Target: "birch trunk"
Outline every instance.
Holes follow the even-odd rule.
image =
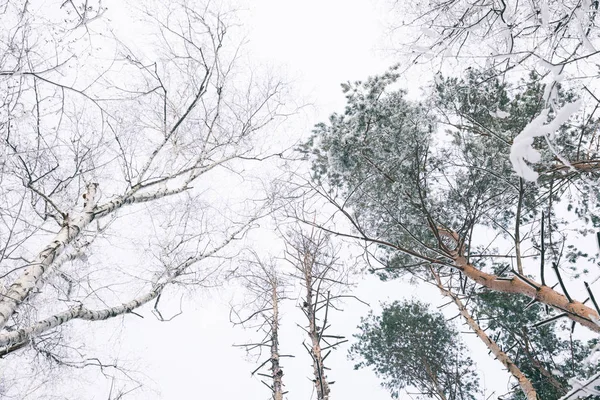
[[[279,346],[278,339],[279,315],[278,304],[279,300],[277,292],[278,287],[275,282],[272,287],[273,319],[271,326],[271,368],[273,383],[273,400],[283,400],[283,385],[282,380],[283,372],[280,366],[280,358],[278,344]]]
[[[128,313],[156,298],[161,292],[166,284],[160,284],[146,294],[119,306],[112,307],[101,310],[90,310],[81,306],[73,307],[68,310],[38,322],[29,327],[7,332],[0,334],[0,346],[8,348],[27,341],[32,337],[54,328],[71,320],[78,319],[93,321],[104,320]]]
[[[43,276],[48,267],[60,256],[68,245],[95,219],[106,216],[126,205],[148,202],[180,193],[186,190],[189,183],[201,173],[195,171],[183,186],[173,189],[165,189],[146,194],[134,195],[141,187],[135,188],[127,194],[104,204],[100,206],[96,205],[95,200],[97,184],[93,183],[87,186],[83,211],[72,218],[65,218],[64,225],[57,234],[52,242],[41,251],[36,258],[10,286],[7,291],[0,299],[0,329],[4,328],[15,311],[27,298],[33,289],[40,284]],[[147,186],[155,185],[152,183]]]
[[[188,259],[172,270],[169,278],[161,283],[155,283],[151,291],[144,295],[136,298],[130,302],[117,306],[101,310],[90,310],[81,306],[73,307],[66,311],[55,315],[26,328],[0,333],[0,346],[4,346],[0,353],[14,346],[29,340],[32,337],[74,319],[80,319],[92,321],[104,320],[128,313],[156,298],[168,284],[172,283],[178,276],[194,264],[212,256],[225,247],[255,219],[251,219],[248,224],[233,232],[230,237],[226,239],[221,243],[203,254]]]
[[[67,216],[63,227],[60,230],[51,243],[42,250],[31,264],[25,268],[23,272],[10,286],[7,291],[0,299],[0,329],[5,327],[9,319],[22,302],[27,298],[30,293],[37,285],[46,270],[58,256],[62,253],[66,246],[74,240],[80,233],[84,229],[92,222],[95,217],[94,210],[97,184],[93,183],[87,186],[87,191],[83,198],[85,199],[83,212],[70,220]]]

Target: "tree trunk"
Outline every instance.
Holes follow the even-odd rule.
[[[483,286],[496,291],[526,295],[543,303],[549,305],[565,312],[569,318],[596,332],[600,332],[599,316],[596,311],[580,302],[574,300],[570,301],[563,295],[549,287],[529,280],[529,284],[519,277],[514,277],[510,280],[499,280],[497,276],[483,272],[467,262],[465,256],[458,256],[455,260],[456,267],[472,280]]]
[[[20,305],[25,300],[41,279],[45,271],[60,254],[64,251],[65,247],[75,239],[85,227],[87,227],[95,217],[94,209],[97,184],[93,183],[87,186],[87,191],[84,195],[84,210],[78,215],[71,219],[67,216],[64,216],[65,220],[63,226],[57,234],[52,242],[42,250],[31,264],[25,268],[23,272],[10,286],[7,291],[0,299],[0,329],[4,328],[13,314]]]
[[[498,276],[486,273],[478,269],[468,262],[466,258],[457,233],[441,228],[437,228],[437,234],[450,238],[455,241],[458,247],[456,250],[451,252],[455,267],[461,271],[465,276],[479,284],[492,290],[507,293],[522,294],[537,300],[541,303],[549,305],[565,312],[569,318],[596,332],[600,332],[600,316],[596,310],[587,306],[580,302],[574,300],[570,300],[564,295],[545,285],[536,282],[523,276],[515,276],[508,280],[504,279],[498,279]]]
[[[422,361],[425,367],[427,374],[431,380],[433,382],[435,391],[441,400],[447,400],[447,398],[444,392],[440,386],[436,374],[433,373],[430,366],[425,359],[420,360]]]
[[[271,368],[273,383],[273,400],[283,400],[283,385],[282,380],[283,372],[279,364],[280,358],[278,346],[278,317],[279,319],[278,304],[279,299],[277,292],[277,284],[272,284],[272,297],[273,311],[271,327]]]
[[[489,337],[472,317],[467,309],[459,298],[454,294],[443,286],[438,275],[434,273],[437,283],[437,285],[443,295],[452,299],[459,309],[460,313],[471,328],[494,355],[508,370],[517,380],[527,399],[530,400],[538,400],[538,397],[534,387],[530,381],[516,365],[515,365],[507,354],[501,350],[497,343]]]
[[[312,346],[311,349],[311,354],[313,361],[313,371],[315,379],[314,382],[318,400],[329,400],[330,388],[325,373],[320,343],[320,334],[317,329],[316,318],[315,314],[316,310],[316,306],[313,302],[313,292],[312,285],[313,281],[312,270],[313,255],[306,253],[304,256],[304,277],[306,288],[306,295],[305,306],[309,324],[308,331]]]

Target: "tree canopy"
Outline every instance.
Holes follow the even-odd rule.
[[[596,259],[579,247],[598,226],[599,191],[595,181],[598,177],[597,146],[598,121],[593,110],[584,111],[568,121],[561,117],[561,107],[569,107],[577,98],[573,92],[557,86],[557,111],[544,113],[544,86],[535,72],[526,76],[517,84],[508,84],[494,72],[471,69],[462,77],[445,77],[438,73],[427,98],[419,102],[408,101],[405,92],[392,87],[397,77],[394,72],[343,86],[348,104],[342,114],[333,114],[327,123],[317,124],[311,137],[301,148],[313,164],[313,188],[331,203],[351,224],[353,232],[341,231],[322,223],[323,228],[372,244],[366,256],[383,267],[374,268],[383,280],[408,275],[432,283],[432,266],[450,280],[453,292],[464,293],[467,287],[477,301],[468,309],[508,357],[532,383],[541,398],[558,398],[570,388],[569,377],[587,378],[595,369],[579,365],[595,344],[564,339],[554,326],[533,327],[548,319],[567,317],[599,332],[597,304],[586,305],[570,297],[565,272],[583,276]],[[513,145],[519,134],[543,118],[542,124],[556,124],[556,133],[550,145],[543,136],[531,141],[539,156],[534,169],[539,178],[533,183],[516,174],[511,159]],[[543,305],[531,307],[528,297]],[[502,269],[496,267],[506,258]],[[410,329],[419,329],[417,322]]]
[[[371,311],[367,317],[362,319],[358,334],[354,335],[358,341],[352,345],[350,352],[354,359],[359,360],[354,368],[372,367],[376,373],[383,381],[382,385],[389,389],[393,398],[398,398],[400,391],[408,386],[416,388],[423,397],[450,400],[459,400],[476,399],[479,392],[477,375],[473,361],[466,355],[466,349],[454,327],[446,322],[445,318],[440,312],[432,312],[426,304],[418,301],[397,301],[390,304],[384,304],[381,315],[376,315]]]

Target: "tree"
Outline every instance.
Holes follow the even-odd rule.
[[[374,243],[384,250],[383,262],[390,267],[386,272],[392,276],[398,271],[423,272],[425,264],[445,265],[452,268],[478,284],[493,290],[527,295],[567,313],[568,317],[598,332],[600,328],[594,321],[598,316],[598,311],[550,288],[545,281],[537,283],[519,272],[525,258],[541,255],[536,248],[521,249],[525,242],[518,233],[524,229],[539,229],[543,210],[551,233],[546,233],[544,258],[560,266],[574,264],[587,254],[577,250],[574,239],[561,234],[561,229],[568,225],[568,219],[556,216],[556,208],[564,205],[586,224],[597,206],[590,200],[598,198],[598,191],[586,178],[597,173],[593,168],[565,173],[564,164],[555,161],[551,152],[546,152],[541,173],[546,177],[536,187],[513,175],[507,156],[512,138],[518,133],[515,124],[526,124],[527,118],[522,112],[533,94],[528,87],[522,95],[515,95],[505,107],[513,113],[493,117],[500,100],[509,93],[497,80],[490,79],[486,85],[475,88],[462,80],[451,101],[445,100],[453,81],[437,86],[435,102],[443,119],[452,115],[460,120],[444,135],[436,133],[434,108],[408,102],[401,91],[384,91],[395,78],[392,73],[359,84],[345,86],[348,102],[344,115],[332,114],[329,124],[318,124],[312,137],[302,149],[312,158],[315,190],[330,201],[353,225],[356,233],[351,236]],[[517,263],[509,278],[493,275],[474,265],[471,260],[511,256]],[[590,132],[594,122],[588,118],[579,125],[563,127],[564,148],[576,154],[580,138]],[[482,228],[489,229],[495,234],[494,242],[478,243],[472,232]],[[491,249],[503,235],[517,246],[506,251]],[[570,190],[579,190],[582,198],[566,197]],[[476,246],[491,250],[491,254],[481,255]],[[589,226],[576,232],[584,236],[590,232]],[[559,251],[563,247],[570,250],[565,254]],[[560,195],[566,198],[561,204]]]
[[[406,100],[404,91],[388,89],[398,76],[394,72],[343,87],[348,99],[344,114],[333,114],[328,123],[317,124],[311,138],[301,149],[310,159],[313,167],[312,189],[336,208],[336,212],[352,224],[353,232],[343,231],[321,222],[305,221],[330,232],[369,243],[367,257],[383,264],[383,268],[375,268],[383,279],[411,275],[432,282],[431,266],[460,281],[460,291],[469,283],[481,290],[524,295],[557,311],[550,318],[566,317],[599,333],[598,307],[591,286],[583,282],[590,297],[582,303],[569,295],[564,273],[587,274],[586,262],[595,262],[595,258],[578,247],[597,226],[598,187],[592,183],[597,176],[596,119],[591,112],[559,126],[555,151],[551,151],[539,142],[532,142],[542,156],[536,167],[539,178],[535,186],[513,173],[509,157],[513,141],[543,107],[544,88],[535,75],[515,87],[500,81],[493,72],[471,70],[464,78],[448,78],[438,75],[427,102],[413,103]],[[569,105],[575,97],[574,92],[558,87],[558,102]],[[511,260],[506,269],[494,270],[494,262]],[[554,155],[557,151],[573,162],[568,165]],[[572,220],[579,221],[574,230]],[[449,127],[444,132],[439,125]]]
[[[360,360],[354,368],[372,367],[383,381],[382,385],[390,390],[392,397],[398,398],[401,390],[410,387],[415,387],[423,398],[432,398],[445,400],[476,399],[479,392],[478,380],[473,361],[465,355],[465,345],[460,341],[457,330],[447,322],[442,314],[432,312],[427,305],[415,300],[383,304],[382,315],[376,315],[371,311],[367,317],[362,319],[359,328],[360,332],[354,336],[358,341],[352,345],[350,353],[354,360]]]
[[[403,2],[401,8],[394,2],[398,15],[393,19],[399,43],[395,43],[408,57],[409,65],[420,63],[433,63],[440,71],[469,67],[485,69],[510,82],[514,82],[529,72],[537,72],[546,84],[546,89],[541,97],[541,109],[530,127],[519,132],[519,139],[511,143],[512,166],[520,177],[533,181],[537,177],[525,161],[537,162],[536,150],[529,145],[535,137],[544,137],[552,151],[556,131],[564,120],[581,108],[581,102],[575,102],[560,110],[558,88],[564,84],[577,91],[579,97],[587,97],[595,108],[598,102],[597,87],[598,68],[594,59],[598,53],[598,2],[589,0],[579,1],[535,0],[528,2],[511,3],[503,0],[498,2],[457,0],[445,1],[421,2],[417,1]],[[569,157],[555,150],[558,159],[569,164]],[[549,123],[547,116],[551,113],[556,113],[556,124]]]
[[[245,268],[240,273],[238,278],[242,280],[244,286],[250,297],[250,301],[242,307],[246,312],[250,309],[250,315],[242,319],[237,311],[231,308],[237,317],[233,322],[255,330],[262,333],[261,339],[257,342],[240,345],[249,353],[257,351],[261,357],[263,347],[267,347],[270,351],[269,357],[253,371],[252,375],[257,374],[270,378],[271,384],[263,383],[272,390],[272,400],[283,400],[283,396],[286,392],[283,388],[283,371],[280,361],[282,357],[293,357],[289,355],[281,354],[279,344],[279,329],[281,321],[280,312],[280,307],[283,300],[287,299],[286,290],[289,285],[277,269],[275,262],[266,263],[261,260],[257,254],[253,252],[253,259],[249,268]],[[270,362],[271,366],[269,375],[257,372]]]
[[[42,7],[26,1],[11,1],[0,7],[3,21],[0,36],[1,155],[0,164],[0,352],[5,360],[9,396],[32,377],[19,377],[17,366],[37,358],[65,366],[84,367],[89,365],[84,343],[69,343],[66,337],[72,320],[99,321],[128,314],[152,300],[160,320],[159,301],[166,293],[216,282],[228,249],[265,213],[265,200],[237,199],[217,185],[232,171],[234,176],[242,176],[243,164],[269,156],[254,147],[254,137],[278,114],[281,85],[274,80],[266,81],[240,73],[238,42],[231,30],[235,23],[234,14],[191,2],[128,4],[115,14],[95,2],[49,2]],[[118,13],[128,15],[132,35],[119,36]]]
[[[287,233],[285,240],[286,247],[285,258],[295,267],[292,277],[299,282],[303,293],[301,308],[306,318],[307,326],[303,328],[310,340],[310,345],[303,344],[311,358],[313,367],[314,385],[318,400],[329,400],[332,382],[327,379],[326,371],[331,369],[325,366],[325,361],[333,349],[347,341],[344,336],[328,333],[331,327],[330,316],[330,310],[340,310],[336,305],[341,299],[355,296],[343,294],[343,290],[348,286],[348,269],[339,261],[338,251],[332,244],[329,236],[313,228],[308,233],[299,226],[294,230]]]
[[[451,285],[452,275],[446,284],[443,283],[439,272],[431,268],[431,272],[436,285],[442,294],[450,299],[457,306],[459,313],[463,318],[466,323],[482,342],[488,347],[489,351],[509,372],[516,380],[527,400],[538,400],[538,394],[531,381],[515,363],[512,358],[499,346],[496,339],[490,337],[476,320],[458,295],[452,291]]]
[[[572,338],[572,334],[567,336],[568,329],[564,325],[560,328],[552,323],[544,323],[545,314],[540,304],[527,304],[526,299],[513,295],[484,290],[471,296],[473,312],[485,325],[488,333],[505,349],[511,358],[530,379],[541,399],[559,399],[567,393],[570,386],[569,380],[576,378],[581,380],[598,372],[600,366],[591,364],[587,366],[584,361],[599,340],[593,339],[586,343]],[[509,399],[523,399],[522,395],[516,391]]]
[[[397,44],[405,50],[413,50],[414,59],[424,61],[433,56],[448,60],[453,58],[472,59],[481,58],[481,54],[489,55],[488,66],[494,69],[501,67],[506,71],[513,69],[517,66],[530,65],[543,61],[555,67],[561,72],[566,66],[584,65],[587,59],[596,55],[596,47],[592,42],[596,41],[598,27],[596,23],[598,5],[595,1],[565,2],[554,0],[536,0],[529,3],[509,3],[471,2],[464,0],[453,0],[448,2],[435,1],[427,3],[409,2],[402,4],[402,20],[395,19],[397,27],[403,33],[410,31],[408,35],[397,35],[403,41]]]

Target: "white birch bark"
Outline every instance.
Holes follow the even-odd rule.
[[[87,186],[83,211],[74,218],[70,220],[67,218],[64,225],[51,243],[40,252],[36,258],[10,286],[7,291],[0,299],[0,330],[4,327],[17,308],[27,297],[36,286],[41,279],[45,271],[51,264],[63,251],[70,242],[79,235],[82,230],[86,228],[95,217],[94,210],[97,184],[92,183]]]
[[[156,185],[157,181],[146,185],[136,187],[128,194],[117,198],[99,206],[95,203],[97,184],[93,183],[87,186],[83,211],[71,219],[67,218],[64,225],[51,243],[40,252],[36,258],[10,286],[7,291],[0,299],[0,329],[4,328],[15,311],[27,298],[33,289],[41,285],[43,276],[48,267],[60,256],[67,246],[95,219],[104,217],[127,205],[142,203],[181,193],[188,189],[190,183],[202,174],[231,159],[233,157],[227,157],[206,167],[197,170],[191,169],[189,177],[179,187],[171,189],[167,188],[150,193],[136,194],[140,189]],[[170,176],[167,180],[174,177]]]
[[[171,271],[168,278],[161,283],[156,283],[152,289],[147,293],[119,306],[112,307],[100,310],[91,310],[81,305],[73,307],[66,311],[54,315],[38,322],[31,326],[13,331],[5,331],[0,334],[0,346],[7,348],[12,346],[29,340],[33,337],[56,327],[74,319],[79,319],[91,321],[97,321],[111,318],[128,313],[156,298],[167,285],[171,283],[191,266],[214,255],[220,250],[227,246],[245,228],[240,228],[230,235],[230,237],[209,251],[196,257],[191,257]],[[245,227],[254,221],[252,218]],[[0,349],[1,353],[5,349]]]
[[[272,301],[273,311],[271,327],[271,371],[273,382],[273,400],[283,400],[283,384],[282,380],[283,372],[280,365],[279,342],[279,306],[278,285],[277,280],[273,279],[271,280],[272,286]]]
[[[81,306],[73,307],[66,311],[40,321],[29,327],[7,332],[0,334],[0,346],[10,347],[10,346],[30,340],[34,336],[38,335],[74,319],[79,319],[91,321],[95,321],[104,320],[128,313],[156,298],[164,288],[165,283],[157,286],[149,292],[126,303],[116,306],[100,310],[91,310]]]

